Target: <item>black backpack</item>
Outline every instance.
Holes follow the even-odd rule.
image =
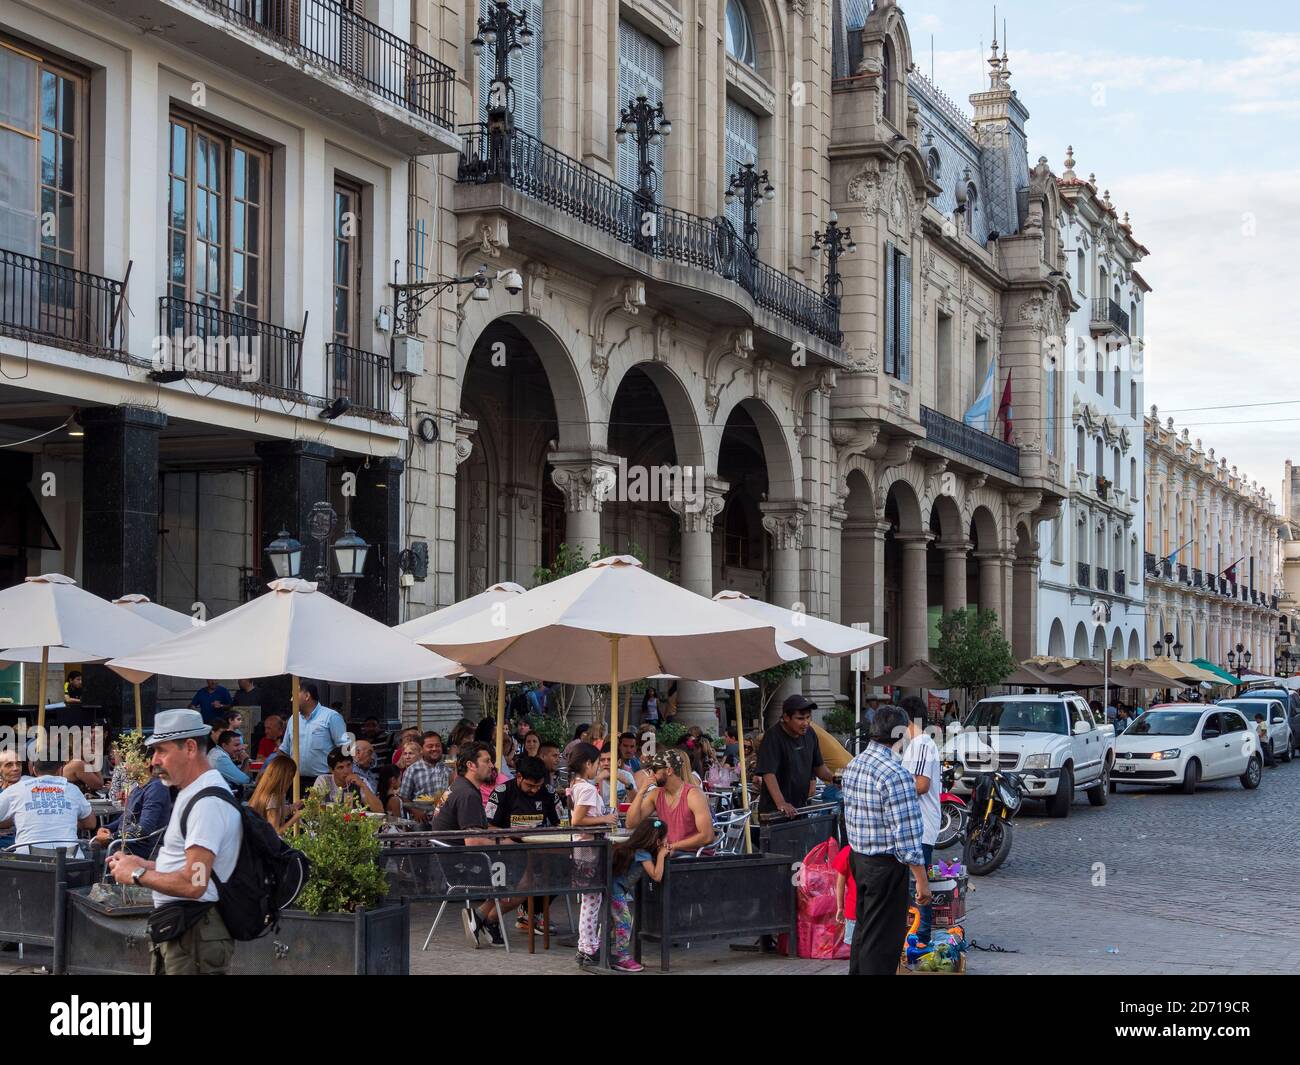
[[[293,902],[308,879],[311,864],[306,856],[286,843],[267,820],[239,803],[228,789],[222,786],[212,786],[201,790],[190,802],[181,816],[180,826],[183,839],[186,833],[188,815],[194,804],[208,796],[220,797],[239,810],[242,828],[241,844],[233,871],[224,883],[212,871],[212,876],[219,889],[218,911],[234,939],[244,941],[256,939],[278,925],[279,912]]]

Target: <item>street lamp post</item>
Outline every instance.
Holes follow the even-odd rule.
[[[493,75],[488,91],[487,111],[488,161],[493,174],[500,174],[507,158],[508,144],[513,128],[514,92],[509,70],[509,57],[521,51],[532,43],[534,36],[532,28],[528,25],[526,11],[517,13],[510,10],[507,0],[494,0],[485,16],[478,19],[478,32],[470,47],[481,62],[486,49],[492,49]]]
[[[759,175],[753,162],[747,162],[732,176],[724,197],[725,203],[729,205],[740,198],[743,214],[742,237],[750,252],[757,254],[758,240],[758,228],[755,216],[756,209],[763,201],[772,202],[775,198],[775,190],[770,182],[767,169]]]
[[[350,606],[355,595],[357,579],[362,576],[370,545],[348,525],[344,534],[326,550],[326,543],[336,527],[338,517],[331,504],[324,501],[314,504],[307,520],[309,536],[317,545],[314,579],[321,591]],[[276,578],[296,578],[301,576],[303,544],[284,530],[266,549]],[[331,553],[334,558],[335,575],[331,577],[329,559]]]
[[[636,246],[642,250],[652,250],[656,234],[654,216],[657,176],[650,160],[650,147],[661,143],[663,138],[671,134],[672,124],[665,114],[662,102],[651,106],[644,91],[620,111],[620,123],[616,131],[616,141],[624,145],[631,136],[638,150],[638,184],[634,196],[640,218]]]
[[[823,291],[824,296],[838,310],[840,306],[842,287],[842,280],[838,267],[840,257],[844,254],[853,254],[856,250],[856,244],[851,237],[851,229],[839,227],[837,212],[831,210],[825,231],[814,234],[813,247],[814,252],[825,249],[827,260],[827,268]]]

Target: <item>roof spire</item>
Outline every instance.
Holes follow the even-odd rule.
[[[996,4],[993,13],[993,36],[990,57],[988,61],[990,68],[990,90],[997,90],[1001,83],[1001,70],[998,53]]]
[[[1062,175],[1064,179],[1071,180],[1075,179],[1076,175],[1074,171],[1075,161],[1072,145],[1067,147],[1067,152],[1064,164],[1065,169]]]
[[[1000,79],[1001,83],[1004,87],[1009,85],[1010,74],[1008,62],[1007,43],[1007,26],[1005,18],[1003,21],[1003,32],[1002,53],[1000,63]]]

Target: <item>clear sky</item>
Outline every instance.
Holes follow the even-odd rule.
[[[1029,110],[1030,163],[1045,154],[1059,175],[1067,145],[1074,145],[1078,176],[1094,173],[1121,213],[1129,211],[1135,235],[1152,253],[1137,268],[1153,289],[1146,307],[1146,406],[1158,405],[1160,413],[1266,487],[1279,505],[1284,460],[1300,461],[1300,294],[1296,290],[1300,243],[1300,4],[1271,0],[1242,0],[1238,3],[1005,0],[997,5],[999,43],[1007,22],[1011,84]],[[953,0],[915,0],[904,5],[917,67],[930,74],[932,34],[934,79],[958,104],[986,85],[986,58],[994,25],[992,4]]]

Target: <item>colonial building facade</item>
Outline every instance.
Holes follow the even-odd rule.
[[[1181,645],[1183,661],[1203,657],[1222,667],[1240,666],[1242,652],[1250,653],[1248,666],[1268,674],[1274,669],[1275,642],[1279,631],[1281,578],[1278,568],[1278,541],[1282,523],[1269,493],[1189,435],[1188,429],[1177,430],[1171,416],[1162,424],[1154,405],[1145,420],[1146,456],[1146,553],[1147,647],[1150,654],[1160,640],[1164,654],[1175,644]],[[1174,638],[1168,648],[1162,644],[1166,634]]]
[[[1060,515],[1041,530],[1043,549],[1038,645],[1049,655],[1100,659],[1108,649],[1116,660],[1144,657],[1146,623],[1142,564],[1143,510],[1143,325],[1148,287],[1134,267],[1148,252],[1135,238],[1126,215],[1121,219],[1108,191],[1100,192],[1094,178],[1079,178],[1071,148],[1058,184],[1064,208],[1059,220],[1073,307],[1049,381],[1049,419],[1061,418],[1063,461],[1069,492]]]

